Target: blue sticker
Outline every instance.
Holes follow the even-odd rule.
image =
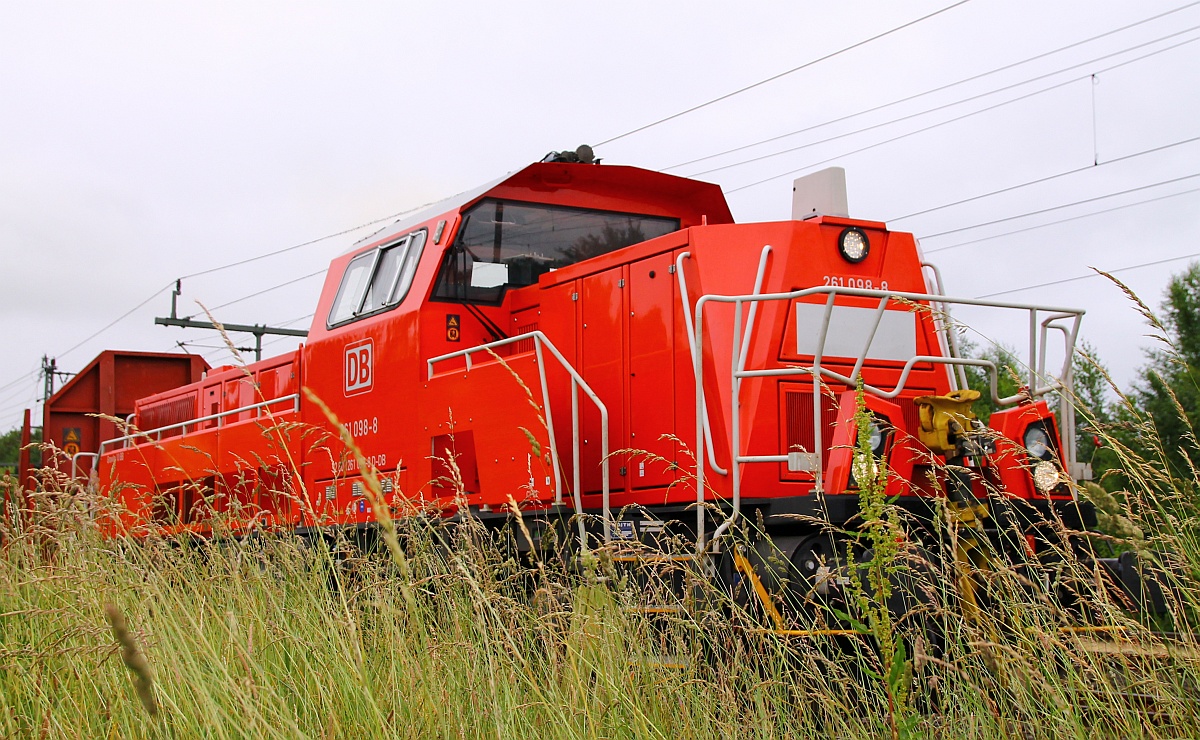
[[[358,503],[358,509],[359,513],[365,513],[366,509],[366,504],[365,500],[360,500]]]

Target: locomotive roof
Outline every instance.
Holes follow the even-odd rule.
[[[514,198],[538,202],[555,203],[554,193],[561,191],[588,192],[599,194],[618,194],[643,200],[648,204],[677,204],[685,201],[706,215],[709,223],[732,223],[733,219],[720,186],[713,184],[630,166],[555,162],[537,162],[472,189],[457,194],[428,206],[413,214],[400,219],[356,241],[344,254],[391,236],[405,233],[439,215],[461,210],[488,196]]]

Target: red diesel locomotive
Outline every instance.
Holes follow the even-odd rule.
[[[117,505],[103,523],[109,534],[212,534],[217,519],[234,534],[261,527],[312,532],[373,527],[378,517],[358,463],[312,395],[334,412],[381,481],[384,502],[396,516],[418,511],[503,518],[513,501],[545,522],[571,522],[592,541],[640,537],[670,524],[692,534],[700,551],[721,537],[739,515],[763,522],[795,563],[822,555],[822,539],[801,514],[842,525],[857,513],[855,395],[860,384],[872,419],[871,452],[887,465],[887,493],[918,516],[928,516],[937,497],[976,502],[999,497],[1023,516],[1081,516],[1070,485],[1075,466],[1069,413],[1062,434],[1044,396],[1066,384],[1081,310],[949,298],[912,235],[845,214],[844,175],[828,170],[813,184],[797,180],[793,221],[736,225],[717,185],[630,167],[598,164],[583,147],[548,158],[384,229],[332,260],[306,343],[292,353],[248,365],[214,368],[202,380],[138,400],[127,435],[102,443],[98,462],[101,490]],[[996,399],[988,428],[973,419],[965,370],[970,365],[987,371],[995,395],[996,368],[986,360],[959,357],[950,310],[962,302],[1007,312],[1029,330],[1028,383],[1017,396]],[[1046,372],[1051,357],[1063,370]]]

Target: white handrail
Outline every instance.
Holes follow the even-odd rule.
[[[692,320],[692,309],[685,277],[683,270],[683,260],[690,258],[691,252],[684,251],[677,256],[674,264],[680,291],[680,298],[683,305],[683,314],[685,322],[685,328],[689,341],[689,346],[694,372],[701,360],[695,341],[695,331]],[[703,445],[698,445],[698,455],[702,458],[706,457],[708,464],[714,471],[723,476],[728,475],[728,471],[720,466],[716,461],[714,444],[708,411],[706,403],[703,407]]]
[[[961,354],[949,307],[940,302],[939,311],[942,315],[943,328],[939,335],[939,341],[944,337],[947,345],[943,348],[951,357],[960,357]],[[932,263],[922,262],[921,267],[931,270],[934,277],[933,293],[944,296],[945,294],[940,269]],[[951,390],[965,389],[968,384],[964,366],[956,367],[957,373],[950,373]]]
[[[823,491],[823,452],[821,420],[821,378],[831,378],[853,388],[857,385],[871,345],[889,303],[896,301],[941,305],[957,304],[1028,311],[1030,323],[1029,386],[1022,393],[999,398],[997,369],[991,361],[969,359],[952,356],[917,355],[906,361],[894,388],[889,391],[864,383],[864,390],[882,398],[895,398],[901,393],[914,367],[919,363],[982,367],[988,370],[992,400],[999,405],[1009,405],[1025,398],[1034,398],[1065,387],[1071,380],[1070,366],[1083,310],[964,298],[951,298],[943,294],[905,292],[831,286],[822,286],[783,293],[729,296],[712,294],[701,296],[695,304],[694,330],[691,334],[693,358],[701,354],[703,346],[703,309],[708,302],[733,303],[732,357],[730,426],[732,487],[732,511],[729,518],[714,533],[714,539],[727,530],[740,513],[740,464],[746,462],[778,462],[787,460],[786,455],[742,455],[740,448],[740,381],[745,378],[807,374],[814,379],[814,438],[816,450],[815,493]],[[755,307],[759,301],[793,301],[801,297],[827,295],[812,365],[760,370],[744,370],[744,357],[750,338],[740,336],[743,303]],[[837,296],[873,297],[880,299],[864,347],[854,363],[850,377],[821,366],[835,300]],[[1039,379],[1044,377],[1048,329],[1062,330],[1066,350],[1063,369],[1056,382],[1040,385]],[[696,476],[697,512],[697,551],[703,554],[705,547],[704,466],[698,464]],[[705,408],[702,362],[694,360],[697,418],[697,441],[707,432],[699,416]],[[1068,470],[1073,469],[1074,444],[1066,444],[1064,448],[1064,461]],[[1038,311],[1051,314],[1039,323]],[[1069,327],[1058,322],[1064,319],[1074,319]]]
[[[76,477],[78,469],[78,460],[82,457],[90,457],[94,461],[98,459],[101,453],[96,452],[86,452],[80,451],[71,456],[71,463],[70,476],[72,480]],[[93,462],[93,473],[95,470],[95,462]]]
[[[740,393],[746,359],[748,355],[759,302],[752,302],[746,321],[745,330],[740,343],[740,350],[734,353],[732,360],[732,373],[731,416],[737,419],[740,415]],[[734,524],[740,513],[741,484],[740,477],[737,472],[739,461],[736,453],[740,448],[740,424],[735,422],[731,427],[731,448],[735,454],[731,456],[732,481],[734,506],[728,519],[720,525],[714,534],[713,540],[719,537]],[[772,250],[771,245],[765,245],[761,251],[752,295],[760,295],[765,275],[767,259]],[[733,343],[735,347],[739,347],[739,335],[742,331],[742,303],[736,303],[735,308]],[[701,504],[697,509],[697,531],[703,539],[705,513]]]
[[[188,435],[188,427],[216,420],[218,428],[222,426],[222,420],[230,416],[250,411],[259,411],[270,406],[289,401],[293,403],[292,412],[298,412],[300,406],[298,393],[297,393],[205,416],[149,430],[136,432],[101,442],[98,454],[103,455],[107,446],[139,439],[147,441],[153,436],[155,441],[161,441],[163,433],[176,429],[181,429],[184,436]],[[261,418],[261,413],[256,413],[255,419]]]
[[[737,368],[739,371],[744,369],[746,357],[749,353],[750,342],[754,327],[758,306],[758,302],[752,302],[748,316],[740,354],[741,360]],[[760,295],[765,276],[767,260],[773,249],[770,245],[764,245],[761,251],[752,295]],[[742,322],[738,322],[739,327]]]
[[[612,519],[610,500],[609,437],[609,418],[606,406],[577,371],[541,331],[536,330],[489,343],[430,358],[427,362],[428,378],[434,378],[434,364],[459,357],[463,357],[468,372],[473,368],[472,355],[530,339],[534,340],[541,387],[545,404],[546,418],[555,475],[555,502],[561,504],[562,498],[559,471],[560,461],[552,423],[551,407],[543,359],[541,352],[544,346],[571,377],[573,477],[573,498],[577,515],[577,523],[582,548],[586,551],[586,529],[583,517],[579,439],[578,390],[582,390],[598,409],[601,419],[602,509],[605,542],[611,541]]]

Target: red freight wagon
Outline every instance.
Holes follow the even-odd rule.
[[[54,445],[61,454],[46,457],[46,467],[84,477],[91,473],[93,461],[101,441],[118,436],[119,427],[112,419],[123,419],[134,412],[136,402],[144,396],[197,381],[208,368],[207,362],[199,355],[109,350],[101,353],[44,403],[43,440]]]

